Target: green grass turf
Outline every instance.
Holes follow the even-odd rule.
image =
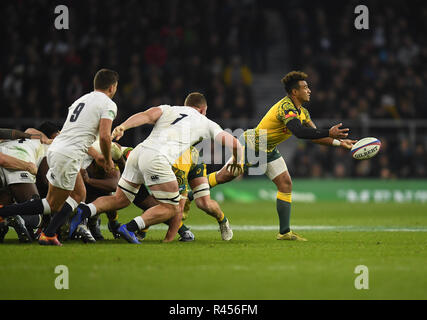
[[[113,240],[108,230],[103,230],[106,241],[90,245],[79,242],[65,242],[63,247],[43,247],[36,244],[18,244],[14,230],[10,230],[4,243],[0,245],[0,299],[192,299],[253,299],[257,300],[310,299],[427,299],[427,206],[420,204],[349,204],[329,203],[309,204],[293,203],[292,224],[297,232],[308,238],[308,242],[277,241],[275,227],[278,222],[273,201],[248,204],[226,202],[222,206],[234,230],[234,239],[229,242],[222,241],[215,221],[192,205],[190,217],[184,222],[193,228],[197,240],[191,243],[161,243],[166,231],[163,227],[153,228],[142,245],[131,245],[121,240]],[[356,265],[366,265],[369,269],[369,290],[355,290],[354,281],[357,276],[354,272]],[[55,290],[54,282],[57,275],[54,271],[56,265],[66,265],[69,269],[69,290]],[[120,212],[120,222],[127,222],[139,213],[133,206]],[[266,230],[242,230],[247,226],[267,226]],[[332,229],[318,230],[306,226],[337,226]],[[397,231],[400,228],[412,228],[410,232]]]

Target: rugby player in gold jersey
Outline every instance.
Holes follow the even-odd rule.
[[[329,129],[318,129],[311,119],[308,110],[302,105],[310,100],[311,91],[306,80],[308,76],[302,71],[292,71],[282,79],[287,95],[271,107],[256,128],[245,131],[239,139],[241,144],[245,146],[245,159],[244,168],[247,173],[248,169],[262,166],[263,173],[278,187],[276,206],[279,218],[279,229],[278,240],[294,240],[307,241],[303,237],[291,231],[290,226],[290,220],[292,196],[292,181],[285,162],[277,147],[281,143],[293,135],[300,139],[308,139],[320,144],[350,149],[356,141],[347,139],[349,128],[341,128],[342,123],[333,126]],[[208,178],[210,187],[233,180],[240,173],[234,174],[224,166],[221,170],[209,174]],[[252,161],[262,158],[251,159],[251,155],[264,153],[264,163]]]

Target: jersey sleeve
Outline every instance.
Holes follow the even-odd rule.
[[[285,124],[285,125],[291,120],[298,117],[298,112],[294,105],[290,102],[286,101],[281,105],[279,106],[277,115],[277,119]]]
[[[163,113],[168,112],[170,110],[171,110],[172,107],[169,105],[160,105],[157,107],[161,109]]]
[[[116,103],[111,100],[109,100],[104,107],[101,114],[101,119],[109,119],[113,121],[116,118],[117,114],[117,107]]]
[[[218,125],[218,124],[213,121],[209,119],[207,119],[207,126],[209,133],[209,137],[213,139],[220,133],[224,130]]]
[[[305,117],[304,123],[306,124],[307,123],[311,121],[310,113],[309,112],[306,108],[302,107],[302,112],[304,113]]]

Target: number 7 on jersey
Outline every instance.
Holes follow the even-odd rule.
[[[173,125],[177,123],[179,121],[183,119],[183,118],[189,116],[186,114],[180,113],[181,117],[179,117],[172,122],[171,125]]]

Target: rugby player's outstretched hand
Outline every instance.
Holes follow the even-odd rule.
[[[348,135],[349,129],[347,128],[340,129],[340,128],[342,125],[342,123],[340,123],[336,125],[331,127],[329,130],[329,137],[336,139],[343,139],[347,137]]]
[[[121,125],[120,125],[116,127],[115,128],[112,133],[111,138],[113,140],[115,139],[116,141],[120,140],[120,139],[124,134],[125,128]]]
[[[341,141],[341,145],[340,146],[345,149],[351,150],[351,149],[353,146],[357,141],[357,140],[346,139],[342,139]]]

